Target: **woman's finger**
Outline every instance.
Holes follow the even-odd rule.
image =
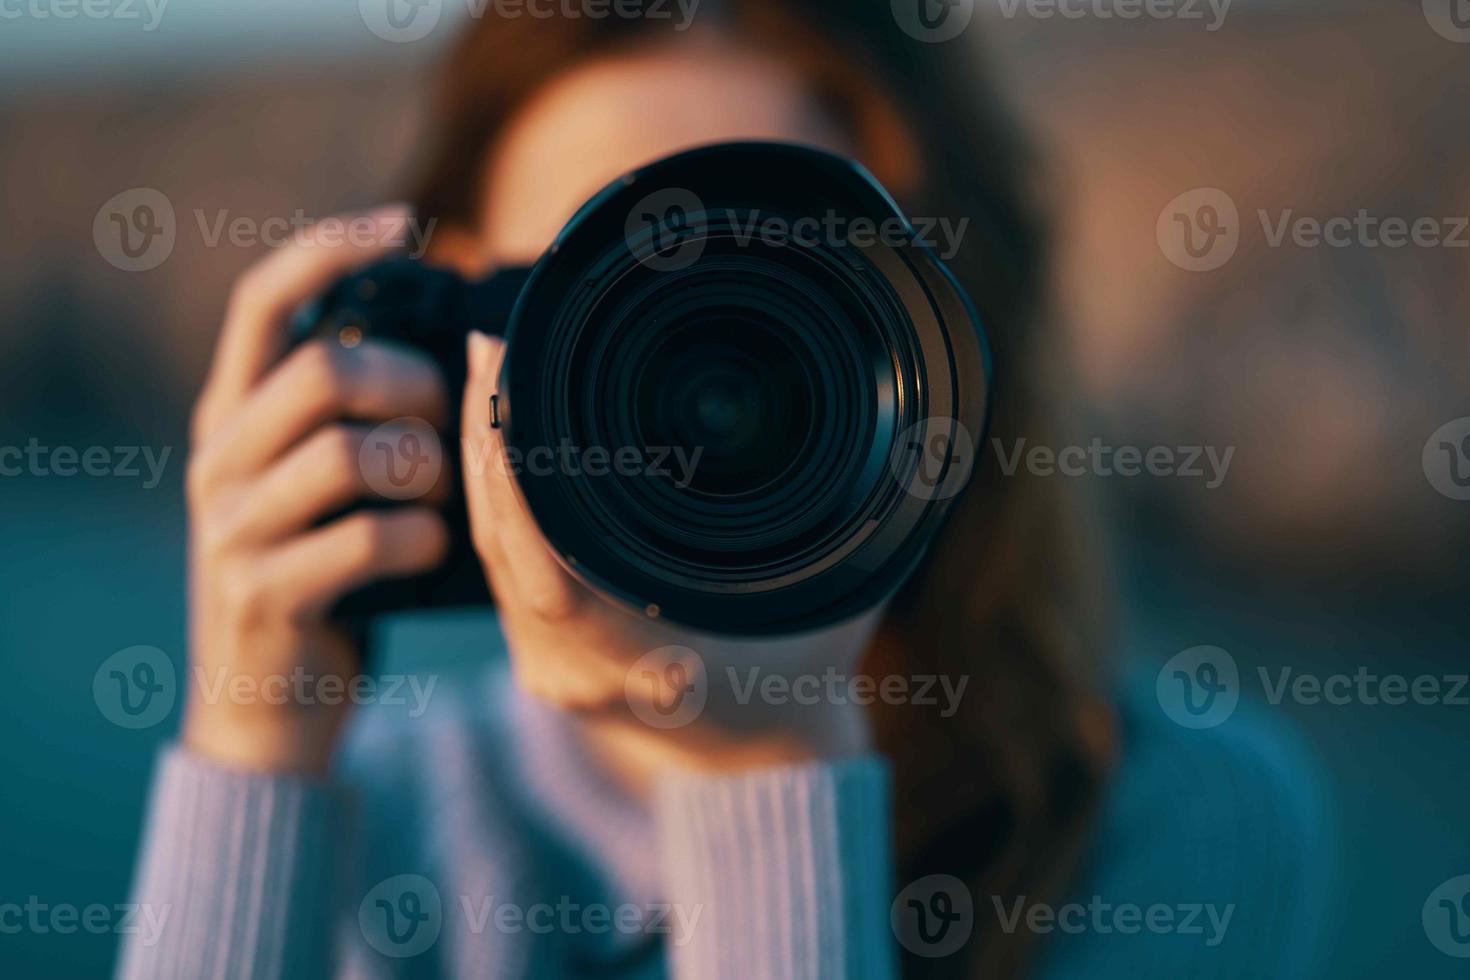
[[[213,487],[260,472],[313,430],[334,420],[382,421],[404,417],[418,418],[437,430],[449,417],[443,379],[438,367],[424,355],[403,347],[369,342],[350,350],[332,341],[313,341],[297,349],[253,390],[232,419],[205,445],[196,461],[202,483]]]
[[[244,272],[237,280],[229,302],[222,331],[195,419],[201,437],[212,434],[244,399],[249,391],[281,356],[286,338],[286,324],[293,312],[345,274],[401,247],[412,211],[404,204],[393,204],[365,214],[328,219],[336,226],[356,232],[326,239],[322,221],[302,231],[291,243],[275,250]]]
[[[401,439],[423,440],[422,429],[411,420],[396,420],[377,426],[342,424],[321,427],[291,449],[231,502],[232,512],[220,532],[230,544],[269,544],[300,532],[357,501],[370,498],[436,504],[447,498],[450,474],[442,464],[442,453],[423,448],[434,468],[406,484],[397,454]]]
[[[562,618],[574,611],[582,595],[580,586],[559,564],[534,521],[521,502],[505,460],[502,430],[490,426],[490,404],[505,353],[504,341],[473,331],[468,340],[469,373],[463,411],[465,489],[475,544],[488,574],[498,589],[510,588],[516,600],[547,620]]]
[[[373,581],[411,575],[432,569],[443,561],[448,547],[448,531],[441,516],[434,510],[418,507],[398,509],[358,511],[309,532],[265,553],[256,570],[258,588],[272,592],[266,601],[289,616],[315,617],[324,613],[343,596]]]

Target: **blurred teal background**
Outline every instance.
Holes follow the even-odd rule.
[[[1117,581],[1126,658],[1149,666],[1201,643],[1225,647],[1251,679],[1256,667],[1446,675],[1467,672],[1470,505],[1435,493],[1419,462],[1426,438],[1443,422],[1470,415],[1470,252],[1453,250],[1275,249],[1249,241],[1227,268],[1203,277],[1178,270],[1160,256],[1154,222],[1167,201],[1196,186],[1222,187],[1249,217],[1258,207],[1318,214],[1470,215],[1469,49],[1430,30],[1418,3],[1237,3],[1219,32],[1179,23],[982,17],[984,52],[1038,139],[1057,225],[1058,358],[1072,375],[1055,395],[1076,405],[1074,440],[1100,435],[1114,444],[1236,446],[1230,478],[1216,491],[1189,480],[1088,478]],[[162,648],[182,673],[185,660],[184,473],[188,409],[206,364],[229,281],[262,250],[207,245],[193,226],[194,209],[250,217],[331,213],[391,198],[412,159],[424,75],[452,23],[419,44],[388,44],[365,29],[355,1],[238,3],[173,0],[153,33],[116,21],[0,20],[0,307],[7,313],[0,331],[0,446],[170,447],[162,482],[148,490],[142,477],[0,476],[0,670],[0,903],[124,903],[153,755],[178,727],[178,708],[159,726],[134,732],[109,723],[92,698],[93,673],[114,651],[140,644]],[[1419,920],[1425,898],[1444,880],[1470,872],[1470,706],[1298,705],[1276,705],[1324,763],[1337,803],[1344,843],[1327,976],[1464,977],[1467,966],[1432,947]],[[92,241],[93,217],[111,196],[137,186],[163,191],[181,216],[177,247],[158,269],[130,274],[109,265]],[[115,935],[0,930],[0,977],[95,977],[110,971]],[[464,666],[464,638],[421,623],[398,654]]]

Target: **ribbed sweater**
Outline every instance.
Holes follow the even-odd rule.
[[[647,801],[628,797],[588,758],[568,718],[518,692],[501,666],[459,691],[438,691],[424,717],[376,705],[360,711],[330,781],[232,772],[172,746],[160,756],[133,898],[165,922],[159,935],[127,938],[118,969],[124,980],[413,977],[442,978],[556,977],[699,978],[891,978],[899,967],[896,919],[911,892],[891,874],[891,794],[887,764],[875,755],[722,777],[668,772]],[[1075,899],[1081,905],[1170,904],[1176,924],[1196,904],[1232,909],[1223,932],[1197,912],[1204,934],[1123,931],[1081,910],[1047,929],[1011,917],[1028,897],[963,896],[972,921],[991,916],[1038,931],[1035,975],[1076,978],[1310,976],[1327,907],[1329,834],[1310,763],[1269,729],[1237,718],[1215,731],[1185,732],[1140,697],[1125,703],[1129,748],[1097,827]]]

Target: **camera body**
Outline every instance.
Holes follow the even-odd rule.
[[[463,391],[465,336],[471,329],[505,336],[508,350],[487,419],[504,431],[506,456],[520,498],[568,572],[633,615],[663,618],[703,632],[732,635],[788,634],[819,628],[871,609],[898,588],[914,569],[970,475],[987,416],[991,367],[983,330],[971,302],[880,185],[850,159],[785,143],[728,143],[688,151],[629,173],[584,204],[532,269],[506,269],[477,282],[403,258],[381,263],[341,280],[297,318],[295,337],[371,338],[414,346],[441,364],[454,401]],[[459,480],[446,508],[453,544],[445,567],[430,575],[380,584],[344,600],[341,614],[354,619],[403,608],[482,604],[491,601],[470,540]],[[459,466],[458,432],[443,437],[446,465]]]

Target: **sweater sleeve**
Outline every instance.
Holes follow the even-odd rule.
[[[329,785],[294,777],[247,774],[223,769],[175,747],[162,754],[154,782],[149,816],[134,885],[138,929],[124,938],[117,975],[124,980],[303,977],[315,980],[331,975],[332,902],[341,800]]]
[[[890,786],[886,764],[875,756],[726,776],[666,775],[655,794],[656,823],[666,895],[672,905],[670,947],[672,977],[708,980],[757,977],[779,979],[831,977],[888,980],[897,973],[890,919]]]

